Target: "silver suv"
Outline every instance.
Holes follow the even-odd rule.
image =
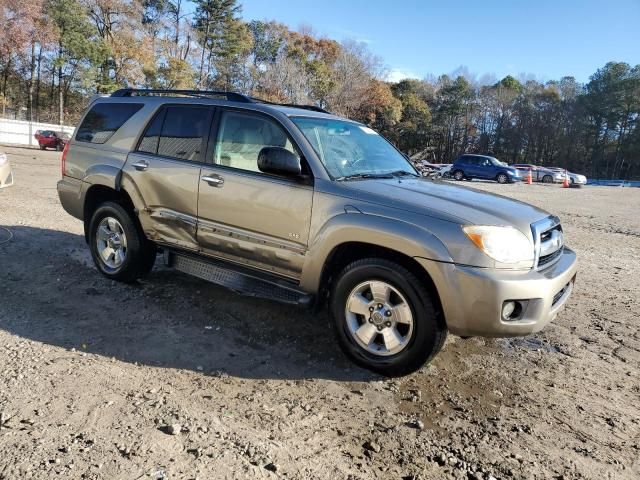
[[[65,211],[84,221],[86,238],[98,270],[109,279],[130,282],[150,272],[160,251],[166,263],[176,269],[229,287],[237,292],[319,308],[328,303],[340,347],[358,364],[389,376],[409,373],[431,359],[443,346],[447,332],[462,336],[519,336],[538,331],[554,318],[570,295],[576,274],[576,254],[564,245],[562,228],[558,218],[527,204],[467,188],[420,177],[404,155],[371,128],[311,106],[275,105],[235,93],[125,89],[92,101],[63,155],[59,196]]]

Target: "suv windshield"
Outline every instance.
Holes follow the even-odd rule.
[[[299,128],[313,147],[331,176],[335,179],[362,178],[377,176],[386,176],[406,174],[417,175],[415,170],[403,155],[398,152],[392,145],[375,131],[365,126],[353,122],[328,119],[304,117],[295,117],[291,119]]]

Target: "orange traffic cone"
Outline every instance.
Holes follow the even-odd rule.
[[[532,176],[532,172],[531,167],[528,172],[527,178],[526,180],[526,184],[531,185],[533,183]]]
[[[564,188],[569,188],[569,183],[567,170],[565,168],[565,175],[562,186]]]

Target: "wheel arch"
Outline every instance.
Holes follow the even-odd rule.
[[[332,250],[324,263],[320,279],[319,289],[326,292],[330,287],[332,281],[339,272],[345,267],[353,262],[367,258],[378,258],[388,260],[402,266],[415,275],[432,295],[433,299],[441,310],[440,300],[440,296],[433,280],[427,271],[412,257],[396,250],[371,243],[361,242],[346,242],[338,245]]]
[[[103,203],[109,201],[113,201],[119,203],[128,211],[132,213],[132,217],[139,227],[139,222],[135,212],[136,210],[133,202],[127,191],[123,189],[118,189],[99,183],[90,186],[85,192],[83,209],[84,229],[85,239],[88,243],[89,233],[89,224],[95,210]]]

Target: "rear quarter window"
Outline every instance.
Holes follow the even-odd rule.
[[[75,138],[78,141],[100,144],[104,143],[132,116],[142,108],[143,104],[125,103],[100,103],[93,106],[87,114],[79,127]]]

